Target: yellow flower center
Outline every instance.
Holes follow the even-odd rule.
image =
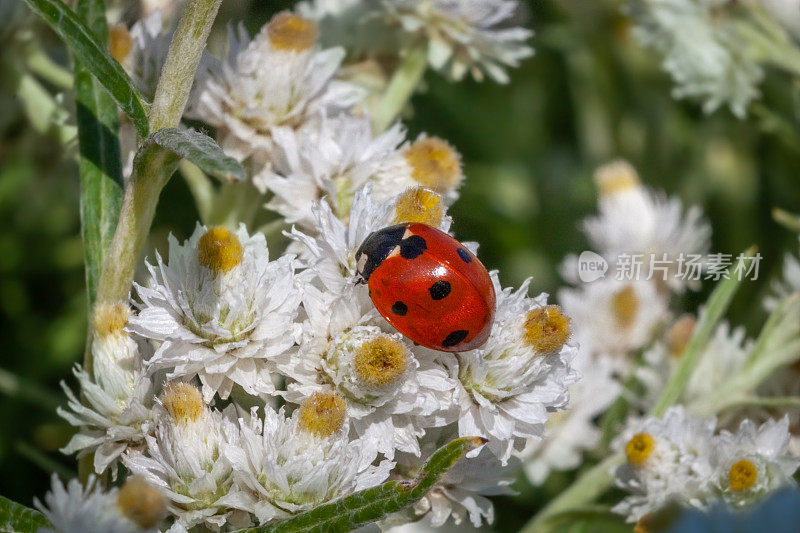
[[[117,506],[123,515],[137,524],[140,528],[145,529],[154,528],[165,517],[167,509],[164,497],[159,490],[148,483],[141,476],[131,476],[120,489],[117,495]]]
[[[652,453],[655,445],[655,439],[650,435],[646,433],[640,433],[633,436],[626,445],[625,450],[627,460],[631,464],[638,467],[645,463]]]
[[[443,203],[441,197],[437,194],[430,190],[422,187],[418,187],[409,189],[403,193],[396,203],[394,220],[396,224],[411,222],[423,223],[433,227],[437,227],[441,224],[444,213]]]
[[[696,321],[692,315],[686,314],[679,318],[670,328],[667,334],[667,343],[669,347],[670,353],[673,357],[678,357],[682,356],[694,332]]]
[[[109,27],[109,44],[108,48],[111,55],[121,64],[128,56],[132,48],[132,39],[128,29],[123,25],[117,24]]]
[[[318,437],[326,437],[338,431],[344,424],[346,412],[346,402],[340,395],[334,392],[323,393],[318,391],[306,399],[300,407],[298,424],[300,428]]]
[[[286,51],[301,52],[310,49],[316,42],[318,35],[318,31],[316,25],[310,20],[293,14],[289,12],[282,12],[275,15],[270,21],[268,25],[267,30],[271,45],[276,49]]]
[[[563,314],[561,308],[556,305],[549,305],[545,307],[534,309],[528,312],[524,325],[524,339],[526,343],[539,353],[547,353],[557,351],[566,343],[571,333],[569,318]]]
[[[616,324],[622,329],[628,329],[634,323],[639,307],[639,302],[633,286],[629,285],[618,291],[612,296],[611,307]]]
[[[619,160],[607,164],[599,168],[595,173],[595,182],[601,196],[611,196],[618,193],[638,188],[641,184],[639,177],[635,169],[627,161]]]
[[[405,371],[408,365],[406,349],[401,342],[386,336],[381,336],[372,340],[364,342],[357,350],[354,360],[356,374],[361,382],[378,387],[390,384],[397,380]]]
[[[758,475],[756,467],[750,460],[742,459],[735,463],[731,468],[729,474],[729,484],[732,490],[737,491],[742,491],[751,488],[756,482]]]
[[[438,137],[430,137],[416,141],[405,150],[405,158],[412,170],[412,178],[422,185],[438,193],[444,193],[457,187],[463,178],[460,156],[448,143]]]
[[[176,423],[184,425],[196,421],[204,416],[205,412],[205,404],[199,390],[194,386],[188,383],[182,382],[174,382],[166,385],[162,397],[162,403],[164,407]]]
[[[209,229],[198,241],[198,259],[201,264],[214,272],[215,276],[221,273],[226,273],[241,263],[243,256],[243,248],[237,236],[224,227],[220,226],[216,226]]]
[[[101,338],[104,338],[111,335],[119,335],[123,333],[123,329],[127,324],[130,314],[130,310],[127,304],[123,302],[109,303],[102,302],[95,305],[93,316],[93,325],[96,335]]]

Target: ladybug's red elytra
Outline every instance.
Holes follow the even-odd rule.
[[[485,343],[490,333],[496,305],[494,286],[486,269],[477,257],[451,236],[433,227],[419,223],[407,223],[387,227],[372,233],[364,241],[356,253],[357,271],[368,284],[370,297],[380,314],[397,330],[415,343],[437,351],[454,352],[471,350]]]

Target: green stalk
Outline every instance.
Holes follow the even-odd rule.
[[[127,299],[133,280],[135,269],[151,227],[160,193],[177,166],[179,158],[156,144],[149,144],[138,154],[133,176],[127,185],[119,222],[109,250],[98,289],[98,300],[115,301]],[[187,102],[197,68],[221,0],[192,0],[187,5],[176,30],[159,81],[149,116],[150,131],[155,132],[161,129],[178,126]]]
[[[382,132],[388,128],[400,113],[413,94],[422,78],[427,67],[427,52],[425,48],[419,47],[410,49],[394,73],[384,94],[373,113],[373,127],[376,132]]]

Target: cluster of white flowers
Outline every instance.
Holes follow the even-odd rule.
[[[679,406],[668,409],[663,418],[650,417],[631,421],[614,444],[615,449],[625,454],[626,462],[615,469],[616,485],[630,493],[613,510],[627,517],[630,522],[646,519],[647,515],[671,503],[704,509],[720,499],[736,509],[751,505],[780,486],[793,484],[792,476],[800,465],[800,461],[788,455],[789,433],[789,419],[770,420],[758,427],[749,420],[743,421],[735,433],[723,430],[716,433],[716,420],[694,418]]]
[[[579,378],[570,365],[576,351],[569,318],[543,294],[529,298],[529,279],[517,290],[501,287],[497,272],[490,273],[497,302],[488,342],[467,352],[447,353],[427,349],[400,335],[377,311],[357,273],[355,253],[370,233],[396,223],[421,222],[448,232],[452,219],[446,214],[464,177],[459,153],[444,140],[424,134],[409,142],[399,124],[377,133],[361,101],[364,90],[339,78],[345,50],[319,46],[319,26],[311,19],[289,12],[279,13],[252,39],[242,27],[230,31],[229,49],[224,59],[205,58],[195,88],[189,114],[216,128],[216,139],[226,152],[244,162],[265,202],[291,228],[289,249],[281,255],[269,250],[265,236],[248,228],[198,225],[185,242],[170,235],[167,257],[157,254],[147,262],[147,280],[135,285],[131,302],[98,305],[93,332],[93,373],[76,370],[87,406],[70,393],[70,410],[61,414],[80,429],[65,452],[94,453],[95,473],[116,472],[119,462],[142,483],[158,490],[175,532],[199,526],[223,531],[282,519],[389,479],[412,479],[436,447],[457,436],[483,437],[488,443],[449,471],[411,511],[390,518],[396,523],[424,518],[434,525],[467,519],[476,526],[493,519],[492,503],[485,496],[504,492],[521,463],[511,454],[542,435],[549,415],[568,406],[568,386]],[[523,43],[528,31],[496,29],[516,7],[515,2],[402,2],[383,2],[408,34],[424,33],[430,41],[431,61],[459,78],[466,70],[504,78],[499,65],[512,65],[530,52]],[[163,57],[159,43],[168,35],[157,10],[131,29],[133,51],[119,56],[143,87]],[[68,511],[75,487],[66,492],[57,487],[47,503],[55,527],[64,513],[82,520],[115,493],[87,493],[98,503]],[[454,48],[443,57],[441,38]],[[464,246],[477,253],[477,243]]]

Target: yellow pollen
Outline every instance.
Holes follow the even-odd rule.
[[[436,137],[428,137],[412,143],[405,151],[405,158],[412,170],[412,178],[422,185],[438,193],[444,193],[457,187],[463,179],[460,154],[456,151],[445,141]]]
[[[394,220],[396,224],[411,222],[423,223],[433,227],[437,227],[441,224],[444,213],[442,198],[437,194],[430,190],[422,187],[417,187],[406,190],[398,200],[395,207],[395,216]]]
[[[539,353],[550,353],[558,350],[566,343],[571,333],[569,318],[563,314],[561,308],[556,305],[549,305],[545,307],[534,309],[528,312],[524,325],[524,339],[526,343]]]
[[[130,310],[127,304],[123,302],[109,303],[102,302],[95,305],[93,316],[93,325],[96,335],[101,338],[104,338],[111,335],[119,335],[123,333],[123,329],[127,324],[130,314]]]
[[[128,56],[132,48],[132,39],[128,29],[123,25],[117,24],[109,27],[109,44],[108,48],[111,55],[121,64]]]
[[[625,329],[629,328],[634,323],[639,307],[639,302],[633,286],[629,285],[613,294],[611,304],[612,312],[615,319],[616,323],[620,328]]]
[[[678,319],[670,328],[667,334],[667,341],[671,355],[675,357],[682,356],[694,332],[696,321],[692,315],[686,314]]]
[[[300,407],[299,419],[298,423],[300,428],[318,437],[327,437],[339,430],[344,425],[346,410],[346,402],[340,395],[334,392],[317,392],[306,399]]]
[[[629,463],[637,467],[642,465],[649,458],[653,451],[655,445],[655,441],[653,437],[646,433],[640,433],[635,435],[626,445],[625,449],[626,457]]]
[[[182,382],[174,382],[166,385],[162,397],[162,403],[164,407],[176,423],[184,425],[204,417],[205,409],[205,404],[199,390],[194,386],[188,383]]]
[[[156,527],[166,514],[166,503],[163,495],[159,490],[148,483],[141,476],[131,476],[120,489],[117,495],[117,506],[123,515],[138,525],[141,529],[148,529]]]
[[[654,530],[650,526],[653,518],[653,514],[645,514],[635,524],[633,529],[633,533],[650,533]]]
[[[275,15],[270,21],[268,25],[267,30],[271,45],[276,49],[288,51],[301,52],[310,49],[316,42],[318,35],[318,31],[316,25],[310,20],[293,14],[289,12],[282,12]]]
[[[641,183],[638,175],[635,169],[627,161],[621,160],[617,160],[602,166],[596,170],[594,177],[598,189],[601,196],[611,196],[617,193],[635,189],[640,187]]]
[[[237,236],[224,227],[220,226],[216,226],[209,229],[198,241],[198,259],[200,264],[210,269],[216,275],[222,273],[226,273],[241,263],[243,256],[243,249]]]
[[[393,383],[405,372],[408,362],[405,348],[400,341],[384,336],[380,336],[370,341],[364,342],[357,350],[354,361],[357,376],[364,383],[378,387]]]
[[[755,466],[750,460],[742,459],[735,463],[731,468],[729,474],[729,484],[732,490],[737,491],[742,491],[748,489],[754,485],[757,479],[758,474]]]

